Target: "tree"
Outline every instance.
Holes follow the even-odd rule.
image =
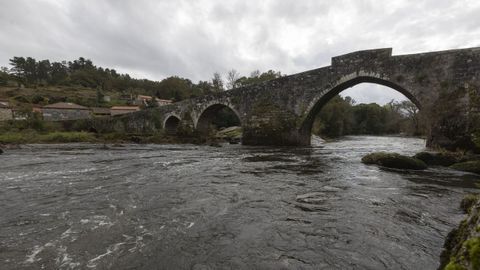
[[[400,103],[400,108],[407,116],[411,121],[413,126],[413,135],[419,135],[421,134],[420,130],[419,119],[419,111],[416,105],[412,102],[408,100],[405,100]]]
[[[96,106],[98,106],[104,102],[104,95],[100,88],[98,86],[96,89]]]
[[[239,74],[235,69],[231,69],[227,74],[227,87],[228,89],[232,89],[237,88],[238,84],[238,80],[240,75]]]
[[[24,71],[24,75],[27,83],[30,84],[36,85],[38,79],[37,72],[37,63],[35,59],[31,57],[27,57],[25,61]]]
[[[65,64],[58,62],[53,62],[51,65],[49,84],[54,85],[59,84],[66,81],[68,77],[68,69],[65,65]]]
[[[212,82],[212,88],[213,92],[220,92],[224,91],[224,88],[223,81],[220,74],[217,72],[216,71],[213,75]]]
[[[152,98],[146,101],[146,107],[149,108],[155,108],[159,106],[157,101],[155,97],[152,97]]]
[[[16,56],[11,59],[9,59],[10,63],[11,67],[12,65],[11,72],[20,87],[21,84],[25,84],[26,79],[25,76],[25,71],[26,61],[24,57],[16,57]]]
[[[10,76],[8,72],[8,68],[4,67],[1,67],[0,70],[0,84],[1,86],[5,86],[8,85],[8,82],[10,78]]]
[[[278,78],[282,76],[280,72],[276,72],[272,70],[266,71],[268,72],[261,73],[257,70],[256,70],[252,72],[251,71],[250,77],[246,77],[244,76],[240,77],[237,81],[237,86],[242,87],[242,86],[246,86],[252,84],[260,83],[266,81]]]
[[[207,81],[199,81],[196,86],[202,94],[209,94],[213,92],[213,87],[212,83],[211,83]]]
[[[43,83],[47,83],[50,79],[51,69],[51,65],[49,60],[41,60],[43,61],[39,61],[37,65],[37,80]]]

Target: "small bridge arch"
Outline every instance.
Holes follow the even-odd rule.
[[[167,134],[172,135],[176,134],[180,125],[181,119],[178,115],[174,114],[168,114],[165,118],[164,122],[163,123],[163,128]]]
[[[227,110],[232,112],[238,120],[241,127],[242,123],[241,114],[230,104],[222,102],[212,102],[202,108],[199,113],[194,124],[196,130],[202,134],[207,134],[214,120],[222,110]]]

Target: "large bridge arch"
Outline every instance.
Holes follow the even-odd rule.
[[[312,127],[316,116],[327,103],[334,97],[347,89],[363,83],[368,83],[381,85],[397,91],[401,93],[417,106],[420,111],[424,105],[422,103],[416,96],[415,90],[406,89],[405,87],[396,82],[391,81],[387,78],[382,78],[378,76],[366,75],[355,73],[346,76],[333,85],[334,86],[324,91],[319,92],[318,96],[311,101],[304,113],[305,116],[299,127],[299,132],[306,140],[310,140]]]

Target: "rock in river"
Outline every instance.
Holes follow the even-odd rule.
[[[439,166],[449,166],[459,161],[459,158],[457,154],[449,152],[442,152],[438,153],[430,152],[420,152],[413,157],[423,161],[424,162],[428,165]]]
[[[362,162],[365,164],[375,164],[386,167],[391,168],[399,169],[403,169],[422,170],[427,168],[427,165],[422,161],[416,158],[409,157],[407,156],[401,155],[397,153],[376,152],[367,155],[362,158]]]

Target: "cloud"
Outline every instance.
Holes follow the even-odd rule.
[[[92,59],[97,65],[116,68],[120,72],[128,72],[134,76],[160,80],[167,76],[176,75],[189,78],[195,81],[209,79],[215,71],[225,74],[231,67],[246,75],[256,69],[262,70],[275,69],[287,75],[331,64],[330,57],[358,50],[393,46],[394,54],[399,54],[480,46],[480,2],[471,0],[459,1],[436,0],[414,1],[407,0],[401,1],[348,0],[330,1],[306,0],[277,0],[255,1],[251,0],[219,1],[197,0],[162,1],[90,0],[79,1],[59,0],[5,0],[0,2],[0,65],[7,66],[9,57],[18,56],[31,56],[38,59],[73,60],[81,56]],[[366,91],[363,96],[379,100],[385,96]]]

